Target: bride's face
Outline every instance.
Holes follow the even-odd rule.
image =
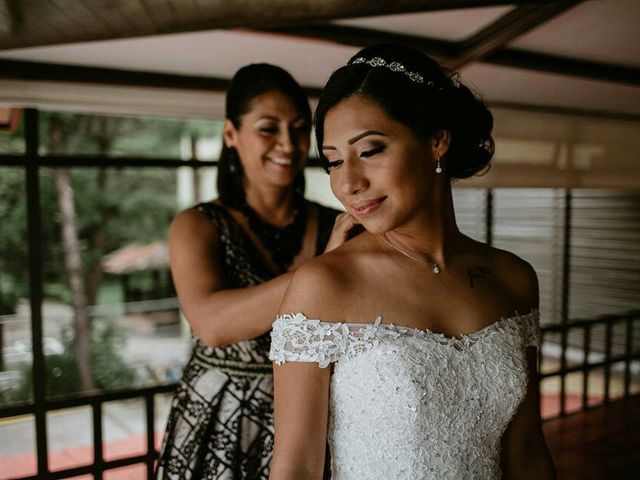
[[[363,95],[354,95],[340,102],[326,114],[324,125],[324,138],[322,150],[329,162],[330,182],[333,193],[349,212],[358,219],[367,230],[373,233],[380,233],[392,230],[409,222],[428,201],[427,195],[434,180],[435,162],[433,141],[420,141],[411,129],[389,117],[376,102]]]

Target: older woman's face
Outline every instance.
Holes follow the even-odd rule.
[[[330,182],[333,193],[351,214],[355,216],[368,231],[375,233],[390,231],[409,222],[419,209],[427,205],[430,186],[434,180],[435,159],[431,142],[421,142],[408,127],[390,118],[376,102],[365,96],[356,95],[343,100],[327,113],[324,122],[324,137],[322,151],[330,163]]]
[[[225,120],[224,139],[227,146],[236,148],[241,161],[246,179],[250,185],[263,184],[284,187],[289,186],[304,167],[308,158],[310,126],[308,120],[303,117],[290,98],[278,91],[272,91],[258,96],[252,100],[249,111],[240,118],[240,125],[237,130],[229,120]]]

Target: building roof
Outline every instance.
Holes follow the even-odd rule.
[[[160,241],[144,245],[131,244],[121,248],[103,257],[102,264],[105,272],[120,275],[139,271],[168,268],[168,249],[164,242]]]

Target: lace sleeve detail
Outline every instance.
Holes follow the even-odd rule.
[[[524,343],[526,347],[531,346],[535,347],[540,348],[541,338],[541,334],[539,312],[536,308],[530,314],[526,316],[524,328]]]
[[[317,362],[321,368],[325,368],[331,363],[336,362],[346,350],[349,332],[347,326],[341,323],[329,323],[318,320],[307,319],[302,313],[288,314],[278,316],[272,327],[271,336],[271,345],[269,358],[277,364],[294,361],[301,362]]]

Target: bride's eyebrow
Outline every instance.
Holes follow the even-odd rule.
[[[385,136],[387,135],[382,132],[378,131],[374,131],[368,130],[348,140],[348,145],[352,145],[363,138],[372,135]],[[337,149],[333,146],[327,145],[323,145],[321,150],[335,150]]]

